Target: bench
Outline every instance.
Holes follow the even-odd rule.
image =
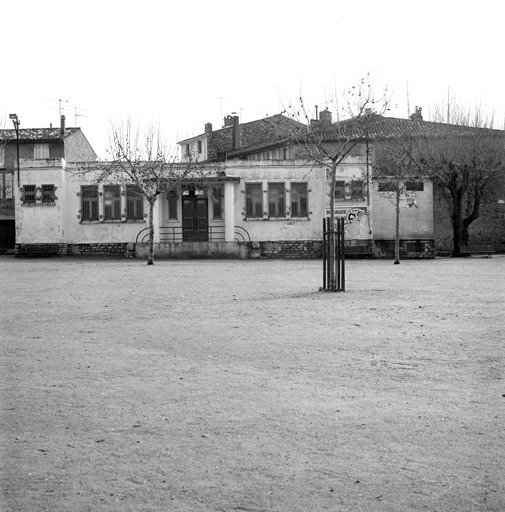
[[[60,255],[60,248],[58,244],[24,244],[18,246],[16,250],[16,256],[56,256]]]
[[[494,247],[491,245],[484,245],[480,246],[460,246],[460,253],[467,256],[478,255],[485,255],[488,257],[492,257],[492,254],[495,253]]]

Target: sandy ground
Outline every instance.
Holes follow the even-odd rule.
[[[317,292],[322,280],[321,261],[159,261],[151,268],[142,261],[121,259],[17,259],[0,257],[2,292],[1,325],[1,512],[20,511],[278,511],[505,511],[505,376],[504,365],[505,257],[408,261],[394,267],[391,261],[347,261],[347,293]]]

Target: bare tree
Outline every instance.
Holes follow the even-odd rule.
[[[129,193],[137,196],[146,200],[149,206],[148,220],[149,234],[149,248],[147,264],[151,266],[154,262],[154,207],[160,195],[168,195],[175,191],[179,192],[184,184],[191,184],[201,186],[206,185],[209,173],[189,158],[182,162],[178,159],[177,153],[170,153],[167,145],[162,136],[160,129],[151,124],[146,130],[132,124],[130,117],[123,121],[116,123],[111,122],[109,137],[109,149],[110,161],[90,164],[79,168],[78,172],[79,176],[87,175],[94,184],[118,184],[127,187]]]
[[[415,199],[416,195],[415,187],[408,186],[419,176],[420,167],[415,154],[417,146],[415,139],[411,136],[406,135],[376,144],[375,155],[375,162],[372,175],[378,180],[378,192],[380,197],[390,201],[395,206],[395,253],[394,264],[400,264],[400,215],[401,207],[416,207]]]
[[[325,110],[321,112],[320,119],[313,120],[301,96],[297,108],[289,106],[284,113],[303,124],[303,128],[289,131],[289,142],[298,147],[302,156],[308,160],[329,170],[330,176],[330,231],[329,274],[328,278],[329,290],[337,291],[335,260],[335,221],[334,214],[337,168],[348,157],[355,147],[367,140],[369,130],[377,115],[382,115],[387,111],[389,100],[387,86],[380,91],[376,91],[368,75],[346,90],[340,99],[335,95],[328,104]],[[330,104],[334,107],[329,109]]]

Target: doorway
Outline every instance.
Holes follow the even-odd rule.
[[[183,216],[183,242],[209,242],[208,198],[190,194],[192,195],[183,196],[183,202],[182,206]]]

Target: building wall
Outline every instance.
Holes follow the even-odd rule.
[[[64,157],[67,162],[78,162],[93,161],[98,157],[81,130],[77,130],[64,139]]]
[[[400,203],[400,238],[412,240],[419,239],[431,239],[434,237],[433,224],[433,187],[430,180],[423,179],[424,190],[410,194],[410,199],[415,202],[411,207],[407,205],[412,202],[403,198]],[[372,180],[372,193],[373,211],[372,222],[374,237],[375,240],[394,240],[396,235],[396,207],[394,202],[389,199],[395,192],[378,192],[378,180]]]

